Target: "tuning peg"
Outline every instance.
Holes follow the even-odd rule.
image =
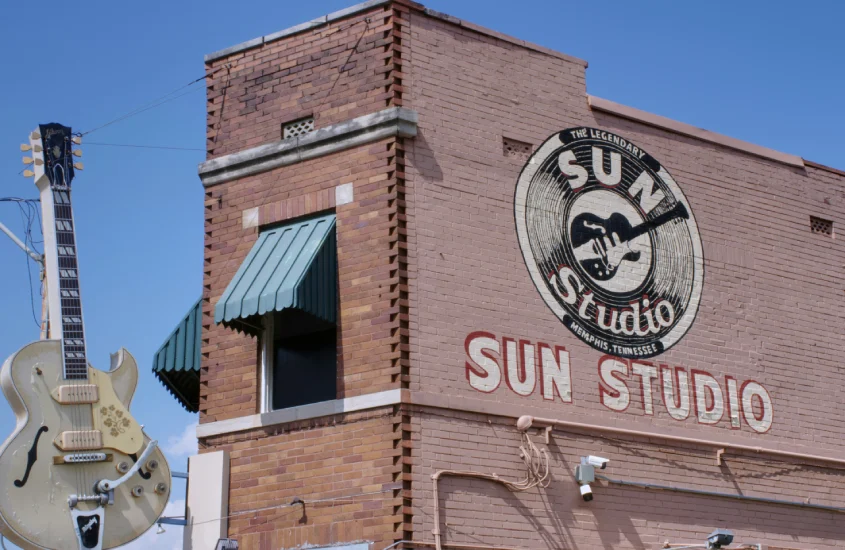
[[[80,150],[73,150],[72,153],[74,157],[81,157],[82,155],[82,151]]]
[[[44,163],[43,159],[37,157],[35,158],[34,159],[34,164],[38,166],[42,166]]]
[[[35,131],[34,131],[30,134],[30,138],[33,140],[36,140],[41,139],[41,136],[39,132]]]
[[[77,145],[82,145],[82,136],[73,136],[70,140]]]
[[[32,146],[27,144],[21,144],[20,147],[20,151],[24,152],[28,151],[32,149]]]
[[[36,144],[33,147],[33,151],[37,153],[39,153],[43,151],[42,145]]]
[[[33,171],[29,170],[24,170],[23,172],[23,176],[26,177],[32,177],[36,174]]]
[[[74,163],[73,166],[76,170],[84,170],[84,166],[83,163],[79,162],[80,163]]]
[[[23,163],[29,165],[27,164],[32,164],[34,161],[34,159],[30,157],[23,157],[22,160]]]

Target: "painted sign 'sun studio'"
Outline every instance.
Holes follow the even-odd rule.
[[[703,262],[700,238],[689,204],[673,178],[653,157],[619,136],[590,127],[565,130],[548,138],[531,158],[519,177],[515,197],[515,217],[520,246],[534,284],[549,307],[576,336],[594,348],[619,357],[638,358],[658,355],[679,341],[692,325],[700,300],[703,277]]]
[[[638,411],[644,415],[656,415],[660,408],[674,420],[696,419],[698,423],[712,425],[727,421],[734,430],[745,424],[760,434],[770,431],[775,407],[766,388],[752,379],[740,380],[727,374],[716,376],[702,370],[648,362],[680,341],[693,325],[701,297],[704,275],[702,244],[690,205],[670,173],[653,157],[620,135],[592,128],[571,128],[547,138],[525,165],[517,181],[514,204],[517,237],[530,277],[548,307],[577,338],[604,354],[598,361],[598,401],[615,412]],[[564,346],[476,331],[466,336],[466,378],[471,388],[486,393],[498,392],[503,385],[524,398],[539,393],[545,401],[574,402],[569,353]]]

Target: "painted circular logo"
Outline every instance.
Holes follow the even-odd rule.
[[[679,341],[691,326],[699,305],[704,273],[701,241],[689,203],[668,171],[646,152],[620,136],[598,129],[582,127],[565,130],[548,138],[530,158],[520,174],[515,195],[515,220],[522,253],[533,281],[547,305],[576,336],[599,351],[622,357],[650,357],[663,352]]]

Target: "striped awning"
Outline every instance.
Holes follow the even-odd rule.
[[[153,371],[155,375],[177,400],[190,412],[197,412],[199,400],[200,364],[201,350],[201,297],[191,308],[186,315],[155,354],[153,361]]]
[[[215,307],[215,322],[256,336],[261,325],[259,316],[272,311],[281,311],[291,308],[302,310],[324,321],[335,323],[337,318],[337,260],[336,256],[335,215],[331,214],[261,231],[254,245]]]

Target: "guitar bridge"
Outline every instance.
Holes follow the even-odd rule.
[[[109,453],[93,452],[91,453],[77,453],[60,456],[53,456],[53,465],[90,463],[99,462],[113,462],[113,454]]]
[[[55,443],[58,448],[63,451],[74,451],[95,450],[102,449],[102,432],[98,430],[84,430],[80,431],[67,431],[60,433]]]

